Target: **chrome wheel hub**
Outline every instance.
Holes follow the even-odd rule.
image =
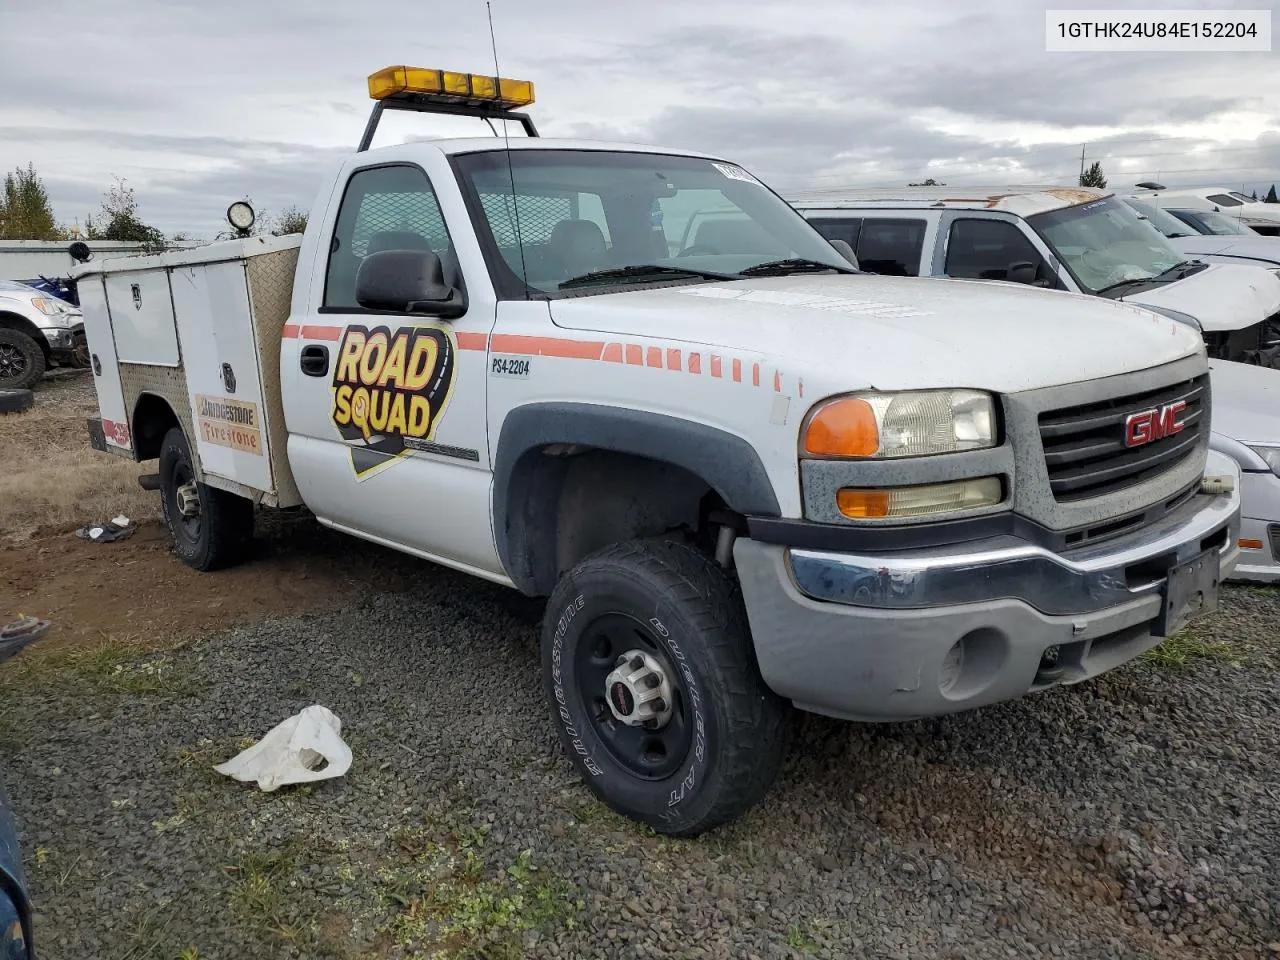
[[[605,679],[605,699],[616,720],[629,726],[658,729],[666,725],[672,716],[673,696],[671,684],[662,667],[655,658],[640,650],[633,649],[619,657],[614,668]]]
[[[198,516],[200,512],[200,504],[197,487],[195,481],[190,481],[177,487],[175,494],[176,505],[181,516],[185,519],[190,519]]]

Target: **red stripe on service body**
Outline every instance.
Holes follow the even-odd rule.
[[[781,392],[781,375],[779,371],[775,371],[773,382],[773,387],[776,392]]]
[[[647,366],[651,367],[662,368],[662,350],[657,347],[649,347],[647,351]]]
[[[298,337],[300,328],[298,324],[285,324],[282,330],[282,339],[293,339]]]
[[[760,366],[757,362],[753,364],[752,376],[753,386],[758,387],[760,384]]]
[[[722,374],[722,364],[721,359],[718,355],[712,354],[710,360],[710,373],[713,378],[720,378]]]
[[[605,346],[602,356],[603,361],[621,364],[623,362],[622,347],[619,343],[610,343]]]
[[[689,354],[688,363],[688,371],[692,374],[701,374],[701,355],[697,351]]]
[[[741,360],[735,357],[732,362],[732,379],[736,382],[741,382],[742,377]]]
[[[335,341],[340,339],[343,331],[343,327],[313,325],[302,325],[300,335],[302,339],[309,339]]]
[[[681,350],[673,348],[668,348],[666,352],[666,365],[669,370],[678,371],[682,370],[682,365]]]
[[[516,353],[543,356],[577,359],[600,360],[605,343],[597,341],[585,341],[507,334],[494,334],[491,341],[492,349],[496,352]]]
[[[643,362],[642,350],[639,345],[631,344],[626,345],[626,363],[630,365],[641,365]]]
[[[459,349],[473,351],[485,351],[488,347],[488,335],[483,333],[467,332],[459,332],[456,336]]]

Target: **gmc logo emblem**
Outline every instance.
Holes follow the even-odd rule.
[[[1186,401],[1178,401],[1159,408],[1132,414],[1127,417],[1125,423],[1125,447],[1135,447],[1144,445],[1181,432],[1186,426],[1178,417],[1186,407]]]

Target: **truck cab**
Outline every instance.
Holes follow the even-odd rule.
[[[303,237],[244,240],[87,270],[79,279],[104,417],[91,427],[98,448],[159,465],[154,476],[179,555],[198,570],[240,562],[258,507],[304,504],[323,524],[545,599],[541,678],[550,716],[566,755],[591,789],[616,810],[671,835],[695,835],[736,818],[764,796],[780,765],[795,708],[853,720],[898,720],[955,712],[1090,678],[1132,659],[1216,606],[1219,581],[1238,559],[1239,469],[1208,446],[1211,398],[1205,345],[1190,327],[1140,307],[1022,287],[905,280],[864,274],[779,196],[731,159],[655,146],[541,138],[519,106],[532,102],[532,83],[394,66],[369,78],[375,107],[362,144],[320,188]],[[371,146],[380,110],[460,113],[521,124],[527,134]],[[126,326],[155,325],[151,336],[111,335],[117,313]]]
[[[791,194],[788,198],[826,237],[851,243],[864,270],[903,276],[928,276],[1007,281],[1139,304],[1200,328],[1212,358],[1276,366],[1280,358],[1280,274],[1251,264],[1206,263],[1176,249],[1119,197],[1105,191],[1075,187],[1027,186],[1023,187],[939,187],[874,190],[826,190]]]

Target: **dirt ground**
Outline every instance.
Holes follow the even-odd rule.
[[[199,574],[183,565],[171,552],[156,493],[142,490],[136,478],[153,468],[90,449],[85,422],[97,409],[92,377],[88,371],[65,371],[40,383],[33,410],[0,418],[0,624],[24,614],[53,621],[54,629],[25,655],[41,657],[80,647],[132,641],[142,646],[167,645],[184,637],[278,613],[320,610],[342,604],[374,587],[401,590],[420,564],[397,553],[325,530],[304,512],[264,512],[259,515],[256,562],[213,574]],[[106,521],[122,513],[139,524],[135,535],[113,543],[93,543],[74,536],[84,524]]]

